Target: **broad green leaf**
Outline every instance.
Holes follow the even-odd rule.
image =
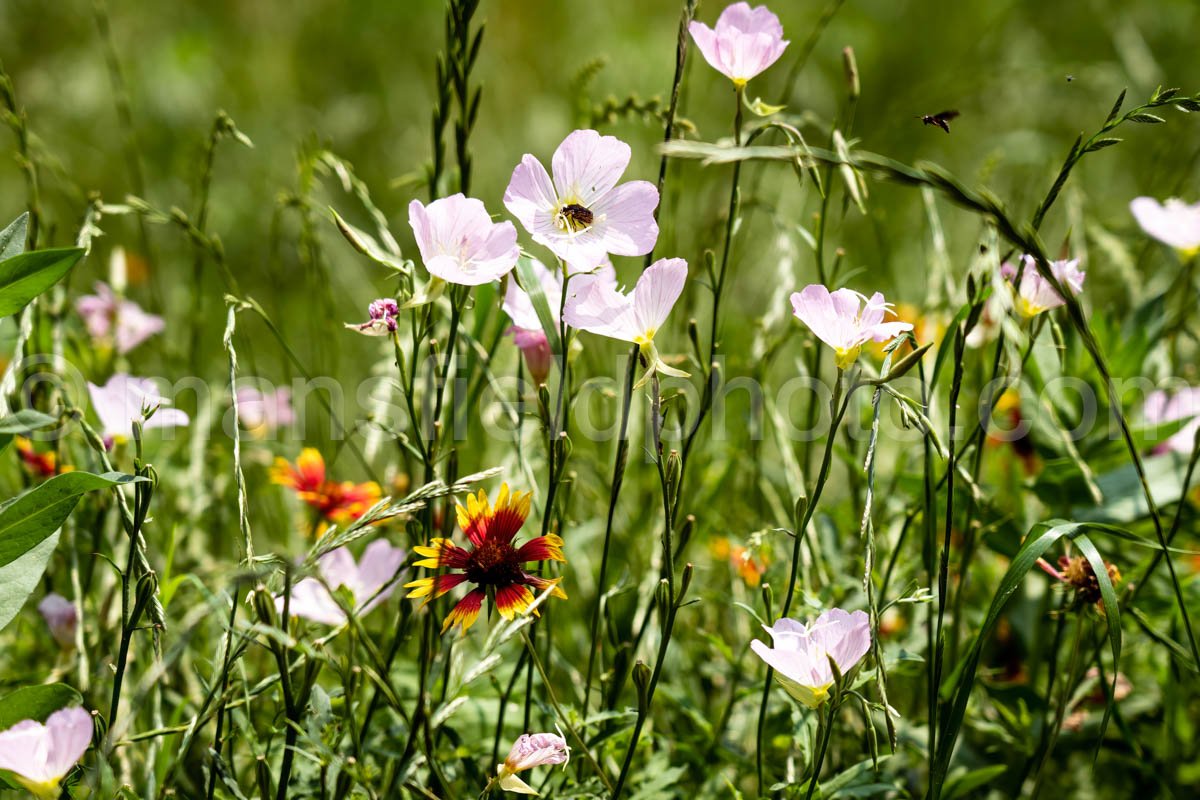
[[[26,244],[29,213],[27,212],[22,214],[0,232],[0,261],[14,257],[24,252]]]
[[[47,566],[59,542],[59,532],[56,531],[10,563],[0,567],[0,631],[21,611],[32,592],[36,591]]]
[[[0,451],[4,450],[10,443],[14,435],[29,433],[33,431],[57,423],[57,418],[32,409],[24,409],[12,415],[0,418]]]
[[[0,731],[6,730],[22,720],[32,719],[42,723],[57,710],[68,707],[82,705],[83,700],[78,691],[68,685],[56,683],[24,687],[13,691],[0,698]]]
[[[943,796],[944,800],[955,800],[959,798],[969,796],[971,792],[992,782],[1004,774],[1010,768],[1005,764],[996,764],[978,769],[953,773],[947,781]]]
[[[56,476],[16,499],[0,513],[0,567],[11,564],[49,537],[59,529],[82,495],[88,492],[147,479],[114,472],[99,475],[83,472],[71,472]]]
[[[0,317],[16,314],[32,300],[60,281],[82,257],[84,253],[83,248],[62,248],[28,252],[0,261]]]

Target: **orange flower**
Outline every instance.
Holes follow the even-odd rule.
[[[443,622],[442,633],[458,624],[462,634],[475,622],[485,599],[489,599],[504,618],[509,619],[529,608],[535,599],[533,590],[541,591],[553,587],[552,595],[566,600],[566,595],[558,586],[560,579],[547,579],[525,572],[524,564],[549,560],[566,562],[562,550],[563,540],[555,534],[534,537],[518,547],[513,544],[513,539],[523,525],[529,513],[531,493],[510,493],[507,484],[502,484],[494,508],[482,488],[477,495],[467,495],[467,507],[457,506],[458,524],[472,545],[470,549],[461,548],[444,538],[433,538],[429,545],[414,548],[415,552],[426,558],[413,566],[434,569],[447,568],[452,571],[404,584],[410,589],[409,598],[425,598],[423,605],[465,582],[476,585],[454,607]]]
[[[727,560],[747,585],[756,588],[761,582],[762,575],[766,572],[767,566],[766,560],[760,556],[756,556],[751,549],[738,545],[733,545],[727,538],[716,538],[710,545],[710,550],[715,557],[721,560]]]
[[[15,441],[18,453],[25,466],[30,472],[39,477],[48,478],[61,473],[72,471],[73,467],[66,465],[60,468],[57,463],[57,457],[53,451],[39,452],[35,449],[31,441],[27,438],[18,436]]]
[[[381,489],[375,482],[353,483],[327,480],[325,463],[320,453],[314,448],[304,448],[294,465],[281,457],[277,458],[271,473],[271,480],[275,483],[292,489],[300,500],[318,511],[324,519],[336,524],[346,524],[359,518],[381,498]]]

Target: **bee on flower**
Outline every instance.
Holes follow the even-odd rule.
[[[340,482],[327,479],[325,460],[316,448],[304,448],[294,464],[281,457],[277,458],[271,472],[271,482],[290,488],[299,499],[315,510],[323,522],[345,524],[358,519],[381,498],[380,486],[372,481],[357,484],[347,481]]]
[[[553,596],[566,600],[566,595],[558,585],[562,578],[548,579],[526,572],[525,565],[531,562],[556,561],[565,562],[562,539],[554,534],[535,537],[518,546],[513,541],[530,512],[531,492],[511,492],[503,483],[493,506],[482,488],[477,495],[467,495],[467,506],[457,505],[457,522],[469,542],[469,548],[463,548],[444,538],[433,538],[428,545],[413,548],[423,559],[413,566],[446,571],[436,576],[415,580],[404,585],[410,590],[408,598],[425,598],[423,605],[464,583],[472,584],[473,588],[455,605],[443,622],[442,633],[458,625],[462,634],[476,621],[486,598],[506,620],[531,608],[535,592],[551,589]]]

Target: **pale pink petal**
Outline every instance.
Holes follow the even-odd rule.
[[[658,188],[646,181],[631,181],[614,189],[595,204],[593,210],[598,220],[595,229],[600,232],[606,253],[629,256],[644,255],[654,249],[660,231],[653,215],[659,201]],[[578,258],[573,263],[578,266]]]
[[[358,569],[356,562],[347,547],[339,547],[321,556],[318,562],[318,569],[324,581],[332,591],[343,584],[352,590],[356,584]]]
[[[519,772],[538,766],[563,764],[568,762],[570,748],[561,736],[551,733],[539,733],[535,734],[523,734],[515,741],[504,763],[512,773]]]
[[[783,28],[777,16],[765,6],[752,7],[746,2],[739,2],[726,7],[719,17],[716,28],[718,33],[733,32],[748,34],[763,34],[778,38],[783,37]]]
[[[386,600],[394,591],[398,573],[406,558],[406,551],[391,545],[386,540],[378,539],[367,545],[360,560],[358,572],[353,589],[357,603],[363,604],[359,610],[359,614],[365,614]]]
[[[843,675],[854,667],[866,654],[870,648],[871,642],[869,618],[867,614],[860,610],[851,613],[835,608],[824,612],[810,627],[813,642],[826,653],[833,657]]]
[[[659,259],[644,271],[631,295],[638,328],[643,335],[652,338],[655,332],[663,325],[682,292],[687,278],[688,265],[684,259]]]
[[[542,326],[531,299],[527,292],[518,285],[513,277],[508,282],[503,309],[518,328],[540,330]],[[533,270],[546,297],[548,306],[553,318],[557,321],[562,299],[562,278],[558,271],[551,272],[538,260],[532,259]]]
[[[689,32],[705,60],[715,69],[728,77],[731,77],[726,66],[722,60],[717,38],[717,33],[706,25],[698,21],[694,21],[689,24]]]
[[[53,779],[65,776],[82,757],[90,746],[93,735],[93,726],[92,715],[83,707],[73,707],[59,710],[50,715],[46,722],[48,741],[46,768],[49,777]]]
[[[339,625],[345,622],[345,614],[324,584],[315,578],[306,578],[299,581],[292,586],[290,602],[288,604],[288,613],[320,624]],[[284,597],[276,597],[277,612],[283,614],[285,605]]]
[[[812,284],[790,297],[794,315],[809,328],[820,339],[828,345],[837,349],[851,346],[846,335],[846,330],[835,304],[835,299],[824,285]],[[840,297],[837,302],[844,302],[844,297]]]
[[[147,313],[133,301],[124,300],[118,306],[115,342],[117,350],[121,355],[129,352],[150,337],[164,331],[165,323],[162,317]]]
[[[1193,251],[1200,247],[1200,203],[1189,205],[1177,199],[1168,199],[1163,205],[1151,197],[1139,197],[1131,202],[1130,209],[1138,223],[1148,235],[1172,247],[1187,252]]]
[[[556,193],[560,201],[577,203],[590,209],[595,201],[613,189],[629,164],[631,153],[629,145],[613,136],[603,136],[593,130],[576,130],[566,137],[555,152],[552,161],[552,168]]]
[[[637,328],[636,316],[631,300],[615,289],[595,280],[567,299],[563,314],[564,321],[572,327],[616,339],[632,342],[640,332]]]
[[[503,204],[522,224],[532,234],[549,225],[550,230],[554,231],[553,218],[558,204],[557,195],[549,175],[543,166],[534,156],[526,154],[514,170],[503,198]]]
[[[48,731],[44,725],[33,720],[25,720],[0,733],[0,769],[8,770],[37,782],[51,780],[54,776],[48,774],[47,766],[49,743]]]

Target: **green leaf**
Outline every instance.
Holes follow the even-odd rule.
[[[1106,138],[1097,139],[1087,146],[1085,152],[1092,152],[1100,150],[1110,146],[1118,144],[1124,141],[1120,138],[1114,137],[1104,137]]]
[[[0,567],[0,629],[4,628],[21,610],[32,593],[36,591],[48,564],[59,542],[59,532],[57,530],[10,563]]]
[[[114,472],[98,475],[85,472],[70,472],[55,477],[17,498],[0,512],[0,566],[10,564],[59,529],[82,495],[90,491],[147,480],[147,479]]]
[[[968,795],[974,790],[984,786],[997,779],[1008,770],[1008,766],[1004,764],[997,764],[978,769],[952,775],[947,782],[943,796],[943,800],[955,800]]]
[[[17,723],[28,719],[43,722],[54,712],[63,708],[83,705],[83,699],[79,692],[67,685],[56,683],[24,687],[11,692],[0,698],[0,731],[8,729]]]
[[[26,241],[29,215],[27,211],[21,215],[0,232],[0,262],[24,253]]]
[[[529,296],[547,337],[552,354],[563,354],[558,325],[555,321],[555,316],[549,308],[549,304],[533,266],[533,259],[523,255],[518,261],[516,270],[520,278],[520,284]]]
[[[1136,123],[1149,124],[1160,124],[1165,122],[1165,119],[1156,115],[1148,113],[1140,113],[1131,115],[1127,119],[1128,121]]]
[[[0,317],[12,315],[22,310],[29,302],[61,280],[82,257],[84,253],[83,248],[63,248],[28,252],[0,261]]]
[[[403,274],[412,274],[412,262],[404,259],[397,253],[389,252],[372,236],[348,223],[334,210],[330,209],[336,225],[343,236],[353,248],[373,261],[387,268]]]
[[[23,409],[15,414],[0,418],[0,451],[4,450],[10,443],[14,435],[21,434],[26,434],[38,429],[57,423],[57,418],[32,409]]]
[[[1107,634],[1113,659],[1112,674],[1112,690],[1106,693],[1107,702],[1098,735],[1097,748],[1102,743],[1113,712],[1114,697],[1118,678],[1119,663],[1122,645],[1122,632],[1120,622],[1120,607],[1105,564],[1098,551],[1086,536],[1079,536],[1074,540],[1080,551],[1088,561],[1097,579],[1101,594],[1101,599],[1108,630]]]
[[[0,628],[5,627],[19,611],[41,577],[58,541],[57,532],[84,493],[96,490],[148,479],[113,472],[100,475],[83,472],[71,472],[54,477],[12,501],[0,511]]]

